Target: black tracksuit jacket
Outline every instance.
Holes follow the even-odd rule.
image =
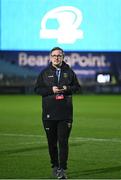
[[[61,73],[59,83],[56,75],[56,68],[52,66],[52,63],[50,63],[48,67],[43,70],[39,75],[35,86],[35,91],[36,93],[41,95],[42,97],[42,119],[45,120],[63,120],[67,121],[72,122],[73,118],[73,111],[72,98],[72,94],[79,90],[80,89],[80,85],[79,84],[76,76],[72,69],[63,61],[61,68]],[[58,100],[56,98],[56,94],[53,93],[52,87],[55,86],[62,88],[64,85],[67,86],[67,90],[63,93],[64,99]]]

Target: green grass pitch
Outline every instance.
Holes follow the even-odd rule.
[[[68,170],[67,172],[70,179],[121,179],[121,95],[76,95],[73,97],[74,111],[74,119],[73,126],[71,134],[69,141],[69,147]],[[43,130],[41,118],[41,97],[32,95],[24,96],[21,95],[3,96],[1,94],[0,99],[0,179],[43,179],[47,178],[49,179],[53,178],[51,174],[50,161],[48,153],[47,143],[44,130]]]

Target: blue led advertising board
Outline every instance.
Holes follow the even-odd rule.
[[[62,1],[56,0],[1,0],[1,37],[0,50],[32,50],[38,51],[42,50],[47,51],[56,46],[59,46],[68,51],[121,51],[121,0],[60,0]]]

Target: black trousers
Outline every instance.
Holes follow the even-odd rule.
[[[68,141],[72,126],[72,125],[73,124],[68,121],[61,121],[50,120],[46,121],[43,121],[43,123],[47,138],[48,142],[48,145],[49,151],[52,167],[56,166],[60,168],[67,169],[68,151],[69,147],[68,146]]]

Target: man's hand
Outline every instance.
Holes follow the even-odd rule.
[[[54,93],[62,93],[63,91],[63,89],[59,89],[57,86],[53,86],[52,89]]]
[[[56,86],[53,86],[52,89],[54,93],[62,93],[67,90],[67,86],[63,86],[63,88],[61,88],[61,89]]]
[[[67,89],[67,86],[64,85],[63,88],[66,92]]]

